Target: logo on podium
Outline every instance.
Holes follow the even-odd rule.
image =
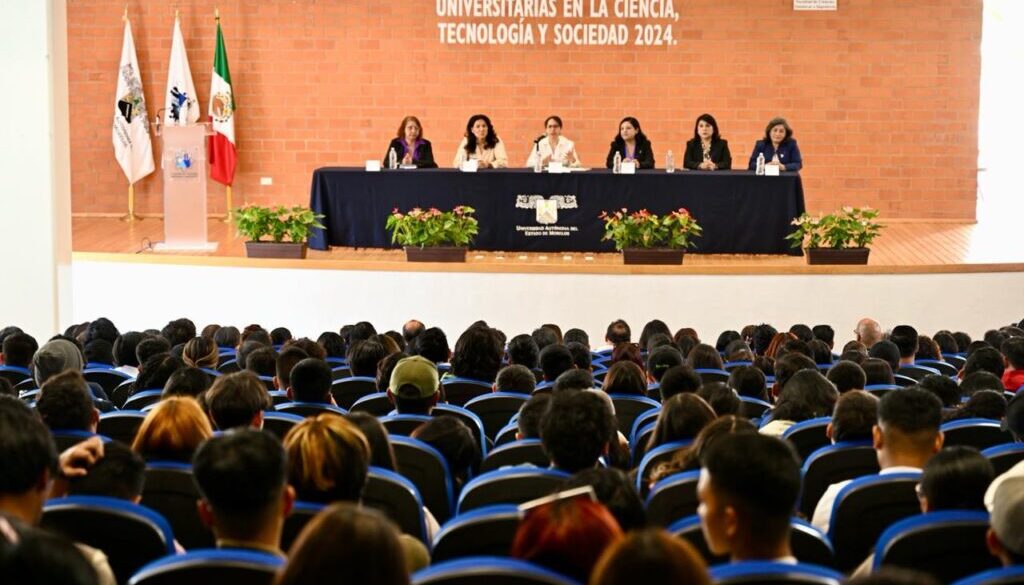
[[[540,195],[517,195],[516,208],[523,209],[536,209],[536,223],[543,225],[551,225],[558,222],[558,209],[574,209],[578,208],[577,200],[575,195],[554,195],[548,198]]]

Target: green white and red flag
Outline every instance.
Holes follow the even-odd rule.
[[[213,135],[209,139],[208,157],[210,164],[210,174],[211,178],[225,185],[232,185],[236,166],[237,154],[234,121],[234,114],[236,108],[224,41],[218,17],[216,45],[211,85],[209,108],[208,114],[212,122]]]

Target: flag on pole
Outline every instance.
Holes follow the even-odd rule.
[[[208,157],[211,165],[211,178],[223,184],[230,186],[233,182],[237,156],[234,123],[235,101],[234,101],[227,56],[219,19],[217,21],[217,35],[208,114],[212,121],[213,134],[210,138]]]
[[[121,59],[118,71],[118,81],[115,99],[112,134],[115,155],[130,185],[141,179],[155,170],[150,134],[148,116],[130,23],[126,16]]]
[[[168,126],[187,126],[197,122],[200,112],[178,16],[176,15],[174,25],[165,99],[164,124]]]

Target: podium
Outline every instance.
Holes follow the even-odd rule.
[[[163,151],[161,162],[163,173],[164,217],[164,241],[156,244],[153,248],[158,251],[215,251],[218,244],[207,240],[206,158],[205,145],[208,125],[201,124],[187,126],[163,126],[162,131]]]

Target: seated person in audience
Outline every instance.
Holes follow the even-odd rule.
[[[790,327],[789,331],[796,339],[809,344],[814,339],[812,330],[806,324],[798,323]]]
[[[296,402],[301,402],[327,404],[335,404],[333,396],[330,391],[333,379],[331,370],[327,363],[321,360],[313,358],[305,358],[294,365],[289,374],[288,398]]]
[[[706,369],[717,370],[723,370],[724,365],[720,355],[713,346],[706,344],[699,344],[692,348],[687,356],[687,363],[696,370]]]
[[[533,168],[539,159],[540,165],[546,168],[551,161],[559,162],[567,166],[580,166],[580,160],[572,141],[562,136],[562,119],[558,116],[549,116],[545,121],[545,133],[536,140],[531,148],[529,157],[526,162],[526,167]]]
[[[895,385],[895,380],[892,368],[885,360],[873,357],[869,357],[862,362],[861,366],[865,374],[865,386],[884,385]]]
[[[662,376],[659,387],[663,401],[669,399],[675,394],[696,392],[702,386],[702,380],[692,367],[686,364],[675,366],[667,370]]]
[[[929,392],[911,387],[888,393],[880,400],[878,410],[878,423],[872,428],[873,444],[877,452],[881,475],[904,472],[920,472],[931,457],[941,449],[944,437],[940,429],[942,408],[939,399]],[[829,485],[817,504],[811,523],[823,531],[828,532],[835,499],[842,488],[849,484],[849,480]]]
[[[104,339],[96,339],[92,340],[85,344],[82,351],[84,360],[88,364],[93,364],[97,367],[108,368],[113,368],[113,347],[112,343]]]
[[[389,143],[388,148],[382,161],[383,168],[388,168],[390,153],[394,149],[398,165],[406,166],[412,165],[418,168],[436,168],[437,164],[434,160],[431,142],[423,137],[422,126],[418,118],[414,116],[406,116],[402,121],[396,133],[396,137]]]
[[[898,372],[901,360],[899,347],[891,341],[887,340],[882,340],[872,345],[868,352],[869,357],[881,359],[886,362],[894,373]]]
[[[467,160],[477,160],[479,168],[506,168],[508,164],[508,157],[504,143],[499,139],[489,118],[482,114],[477,114],[470,117],[466,126],[465,134],[454,157],[453,164],[454,168],[460,168],[463,162]]]
[[[441,453],[445,460],[455,485],[456,494],[479,468],[481,461],[481,454],[471,429],[461,420],[454,416],[439,416],[424,423],[412,432],[411,437],[429,445]]]
[[[659,464],[652,470],[648,485],[653,486],[656,482],[675,473],[698,470],[701,465],[701,459],[708,448],[716,441],[727,434],[750,433],[756,433],[757,429],[747,418],[728,415],[716,419],[705,426],[697,436],[689,448],[679,451],[670,461]]]
[[[541,421],[549,406],[550,406],[551,394],[545,393],[543,394],[535,394],[525,403],[520,407],[519,414],[516,422],[517,426],[516,440],[531,439],[540,439],[540,427]]]
[[[916,330],[912,326],[906,325],[895,326],[889,336],[889,341],[897,346],[899,353],[899,367],[913,365],[918,348],[919,336]]]
[[[999,559],[1003,566],[1020,565],[1024,564],[1024,477],[1014,476],[1001,481],[993,482],[990,496],[986,493],[986,499],[992,498],[989,507],[991,525],[986,536],[988,548],[992,555]]]
[[[673,346],[668,345],[655,348],[648,353],[646,364],[646,373],[648,383],[659,383],[664,375],[670,368],[683,365],[685,361],[681,353]]]
[[[251,371],[242,371],[218,377],[205,396],[205,404],[212,424],[220,431],[238,427],[249,427],[261,429],[263,425],[263,412],[272,408],[272,402],[264,384]]]
[[[27,369],[31,367],[33,356],[39,348],[36,340],[31,336],[22,332],[18,332],[9,335],[4,338],[2,344],[2,354],[0,354],[0,364],[11,367],[17,367]]]
[[[851,390],[839,397],[835,405],[831,421],[826,427],[826,434],[832,443],[872,440],[873,429],[877,423],[877,416],[879,399],[874,395],[862,390]]]
[[[748,344],[742,340],[738,339],[728,344],[725,350],[725,361],[730,362],[753,362],[755,357],[752,350]]]
[[[642,371],[645,365],[641,352],[639,344],[635,343],[620,343],[613,348],[610,358],[605,364],[610,367],[622,361],[629,361],[635,363]]]
[[[287,484],[287,466],[285,452],[279,440],[270,433],[249,429],[239,428],[219,435],[204,442],[196,452],[192,462],[195,481],[201,496],[198,506],[200,520],[213,531],[218,548],[252,549],[284,557],[279,547],[284,519],[290,514],[295,497],[294,489]]]
[[[760,429],[761,434],[780,436],[793,424],[815,418],[832,415],[835,403],[839,395],[834,386],[815,369],[806,369],[797,372],[786,382],[775,406],[770,413],[771,420]],[[784,363],[796,356],[786,356],[779,363]],[[802,359],[811,360],[800,355]]]
[[[1001,391],[995,390],[980,390],[970,395],[969,400],[959,408],[945,414],[944,422],[959,420],[980,418],[999,422],[1006,414],[1007,402]]]
[[[627,533],[624,538],[608,547],[597,563],[589,581],[590,585],[633,585],[641,574],[644,585],[712,585],[706,563],[695,548],[684,539],[673,536],[661,528],[649,528]]]
[[[62,537],[46,531],[23,526],[0,515],[0,574],[6,583],[25,585],[59,583],[63,585],[114,585],[115,581],[108,565],[102,579],[86,557],[84,551]]]
[[[1001,394],[1005,391],[1002,381],[999,377],[988,371],[978,370],[964,376],[961,381],[959,387],[959,391],[963,397],[972,397],[975,393],[987,390],[997,392]]]
[[[620,121],[618,133],[612,142],[606,160],[606,168],[610,169],[614,168],[614,160],[616,153],[620,155],[622,162],[635,162],[638,169],[655,169],[655,159],[651,142],[643,132],[638,120],[633,117],[625,117]]]
[[[759,369],[752,366],[738,366],[730,370],[728,385],[736,391],[738,395],[753,398],[764,401],[768,401],[766,382],[766,378],[763,372]]]
[[[188,341],[185,345],[183,351],[182,358],[187,366],[203,369],[216,369],[218,365],[219,355],[219,349],[211,339],[201,337],[197,337]]]
[[[684,393],[675,395],[664,401],[657,418],[654,430],[643,452],[648,452],[664,444],[681,441],[693,441],[701,430],[718,417],[715,412],[704,399],[693,393]]]
[[[801,478],[799,461],[792,446],[780,439],[754,433],[741,433],[722,436],[708,447],[703,457],[697,490],[700,503],[698,510],[705,539],[711,552],[717,555],[729,555],[732,562],[753,561],[769,561],[796,563],[790,547],[790,520],[800,492]]]
[[[678,347],[673,340],[670,332],[666,333],[653,333],[648,337],[646,345],[640,344],[649,353],[660,347],[669,346],[679,351]]]
[[[213,432],[206,415],[196,400],[189,397],[174,396],[161,400],[146,416],[138,430],[131,448],[148,461],[173,461],[189,463],[199,445],[212,436]]]
[[[45,424],[52,430],[74,430],[95,433],[99,418],[99,412],[94,403],[85,380],[80,371],[68,370],[49,378],[43,385],[35,407]]]
[[[1012,337],[1004,341],[1000,349],[1005,358],[1006,366],[1002,379],[1006,391],[1015,392],[1024,386],[1024,337]]]
[[[516,364],[507,366],[501,369],[498,373],[495,382],[492,386],[495,392],[508,392],[524,394],[532,394],[536,386],[536,379],[532,371],[525,366]]]
[[[111,497],[136,503],[141,501],[145,479],[145,461],[126,445],[118,441],[111,441],[104,444],[104,453],[88,470],[88,474],[68,479],[68,494],[73,496],[78,495],[87,495]]]
[[[705,113],[699,116],[695,122],[694,135],[692,139],[687,142],[684,160],[684,168],[696,170],[730,170],[732,162],[727,140],[721,138],[717,123],[713,116]]]
[[[822,324],[820,325],[815,325],[812,329],[812,334],[814,339],[818,339],[826,343],[830,349],[834,349],[835,345],[834,342],[835,330],[829,325]]]
[[[11,382],[6,378],[0,378],[0,396],[8,396],[16,398],[19,396],[19,392],[15,390],[15,389]]]
[[[379,363],[388,355],[383,345],[375,340],[362,340],[354,343],[350,346],[347,355],[347,359],[350,370],[353,377],[375,377],[376,375]]]
[[[543,372],[543,381],[547,383],[552,383],[563,373],[575,367],[575,365],[572,354],[566,346],[557,343],[549,345],[541,350],[539,358],[540,363],[540,367]]]
[[[527,510],[518,526],[511,550],[510,556],[537,564],[582,583],[587,582],[594,567],[606,548],[621,539],[623,534],[616,520],[603,505],[585,497],[575,497],[567,499],[561,499]]]
[[[563,483],[560,489],[565,490],[585,486],[592,487],[598,501],[606,507],[616,520],[624,533],[647,526],[647,518],[644,504],[628,474],[620,469],[604,467],[598,467],[578,472]]]
[[[540,433],[543,446],[551,461],[554,468],[573,473],[596,466],[600,457],[608,453],[611,445],[617,442],[617,423],[607,403],[594,392],[570,391],[553,394],[547,410],[541,418]]]
[[[573,357],[574,366],[578,369],[582,369],[592,373],[593,367],[593,357],[588,347],[581,343],[577,342],[569,342],[565,344]]]
[[[532,371],[538,367],[540,350],[536,342],[530,335],[524,334],[513,336],[509,341],[507,351],[508,365],[521,365]]]
[[[928,461],[923,470],[918,495],[923,513],[941,510],[985,510],[984,494],[994,479],[994,471],[990,461],[974,448],[963,446],[948,446],[937,453]]]
[[[160,336],[143,334],[143,338],[138,343],[135,347],[136,360],[138,365],[134,374],[136,378],[141,372],[142,364],[144,364],[152,357],[158,354],[170,352],[170,345],[167,340]]]
[[[298,347],[287,347],[277,354],[275,364],[275,371],[273,382],[275,389],[279,391],[286,391],[290,386],[290,374],[295,365],[304,360],[310,357],[305,351]]]
[[[555,382],[551,387],[551,391],[555,393],[572,390],[595,390],[594,385],[594,379],[592,373],[588,370],[574,368],[566,371],[557,377]],[[607,396],[602,391],[600,394]]]
[[[494,330],[484,325],[472,325],[458,339],[452,356],[450,373],[446,377],[451,376],[476,380],[493,384],[497,373],[501,369],[503,352],[502,345]]]
[[[35,382],[39,388],[51,377],[67,370],[82,372],[84,365],[84,359],[81,352],[75,344],[63,339],[54,339],[46,343],[33,354],[32,369]]]
[[[819,365],[827,365],[832,364],[834,360],[831,352],[831,348],[823,341],[813,339],[807,343],[812,355],[812,359]]]
[[[318,338],[316,343],[322,348],[326,357],[344,359],[346,354],[345,342],[338,333],[331,331],[324,331]]]
[[[194,367],[186,367],[177,370],[169,377],[163,388],[161,398],[166,398],[170,396],[189,396],[198,400],[201,395],[211,386],[211,376],[199,369]]]
[[[628,323],[621,319],[619,319],[609,324],[606,329],[605,340],[607,345],[613,347],[622,343],[629,343],[631,340],[631,331]]]
[[[589,335],[581,329],[577,328],[571,328],[564,333],[563,342],[567,345],[574,342],[580,343],[590,351],[590,344]]]
[[[918,347],[915,360],[931,360],[944,361],[941,354],[941,351],[937,343],[932,338],[922,335],[918,339]]]
[[[409,573],[422,565],[410,564],[408,555],[404,565],[394,561],[408,554],[408,549],[403,547],[402,537],[392,522],[379,512],[349,503],[339,503],[332,505],[316,516],[303,530],[289,552],[290,561],[275,581],[275,585],[306,585],[320,583],[370,584],[379,585],[410,585]],[[339,543],[346,543],[340,548]]]
[[[451,350],[444,331],[436,327],[432,327],[425,330],[417,337],[414,346],[410,352],[413,355],[418,355],[422,356],[436,364],[447,363],[451,357]]]
[[[774,364],[774,374],[775,380],[772,390],[772,394],[776,397],[780,397],[788,381],[797,373],[801,371],[808,370],[818,372],[817,366],[811,358],[798,352],[794,352],[787,355],[777,358]]]
[[[308,357],[325,360],[327,356],[326,352],[321,345],[309,338],[305,337],[294,339],[290,339],[285,342],[281,348],[282,352],[285,348],[295,347],[304,351]]]
[[[640,396],[646,396],[647,388],[647,376],[642,368],[632,361],[625,360],[614,363],[609,369],[604,379],[602,389],[606,394]]]
[[[851,361],[839,360],[828,370],[826,378],[836,386],[837,391],[841,394],[854,390],[863,390],[866,384],[866,375],[862,367],[856,363]]]
[[[167,339],[171,346],[183,345],[189,340],[196,337],[196,326],[192,321],[186,318],[180,318],[168,322],[161,331],[160,334]]]
[[[1005,372],[1005,360],[1003,356],[999,351],[992,347],[985,345],[970,353],[965,364],[959,374],[962,379],[975,372],[982,371],[988,372],[1001,379]]]
[[[542,326],[533,330],[531,337],[534,341],[539,351],[541,351],[549,345],[555,345],[561,343],[559,339],[560,335],[554,328],[547,326]]]
[[[765,165],[773,165],[778,167],[780,171],[799,171],[802,167],[802,157],[796,141],[792,136],[793,132],[787,121],[781,117],[771,119],[766,127],[764,138],[756,142],[748,164],[748,170],[756,170],[758,155],[764,155]]]
[[[403,325],[402,331],[402,335],[408,345],[411,346],[416,338],[425,331],[426,327],[421,321],[415,319],[411,319]]]
[[[728,386],[727,382],[711,382],[703,385],[697,392],[697,396],[705,400],[711,407],[716,416],[723,416],[740,414],[740,410],[742,406],[742,402],[739,396],[735,390]]]
[[[362,412],[351,412],[346,414],[345,418],[354,424],[363,433],[367,440],[371,450],[370,465],[394,472],[398,471],[394,452],[386,429],[376,416]]]
[[[177,371],[186,367],[181,359],[168,353],[161,353],[149,357],[140,367],[139,375],[136,379],[133,386],[132,395],[146,390],[162,390],[171,376]]]
[[[400,360],[393,370],[387,393],[399,414],[414,414],[429,415],[433,408],[439,401],[441,388],[435,364],[425,357],[419,356],[411,356]]]
[[[931,392],[939,398],[944,408],[957,408],[962,405],[960,389],[955,381],[949,377],[939,374],[930,374],[921,379],[917,385],[920,388]]]
[[[388,355],[378,363],[378,367],[376,377],[376,388],[378,392],[386,392],[389,384],[391,375],[395,367],[400,360],[410,356],[405,353],[393,353]]]
[[[880,324],[876,321],[870,318],[863,318],[858,322],[854,331],[857,341],[862,343],[869,350],[874,344],[883,339],[883,334]]]
[[[242,349],[239,351],[237,359],[240,366],[244,363],[244,368],[251,371],[261,377],[273,377],[276,373],[276,363],[278,352],[268,345],[263,344],[255,341],[247,341],[242,344]]]

